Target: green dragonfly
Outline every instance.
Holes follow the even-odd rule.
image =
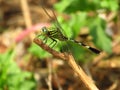
[[[98,54],[102,51],[96,49],[81,42],[75,41],[77,40],[70,39],[63,34],[62,31],[63,29],[58,21],[56,16],[53,10],[52,11],[54,18],[51,16],[49,14],[45,8],[43,6],[43,9],[44,11],[51,20],[54,20],[55,17],[55,21],[54,26],[56,27],[49,27],[51,28],[43,27],[42,30],[42,34],[41,34],[36,37],[40,37],[41,35],[44,36],[43,40],[46,44],[47,40],[47,38],[49,38],[53,41],[49,44],[51,45],[51,43],[53,48],[57,43],[57,40],[62,41],[70,41],[84,47],[97,54]]]

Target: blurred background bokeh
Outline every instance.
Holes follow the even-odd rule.
[[[94,81],[97,86],[100,90],[120,90],[120,1],[118,0],[0,0],[0,90],[87,90],[67,63],[62,60],[57,59],[50,54],[45,51],[34,43],[33,40],[40,32],[41,34],[41,28],[45,26],[48,27],[53,26],[53,21],[47,16],[42,7],[45,7],[49,14],[52,16],[51,10],[54,10],[57,18],[64,31],[63,31],[67,37],[74,39],[78,41],[86,43],[86,44],[101,50],[101,54],[97,55],[84,48],[77,45],[73,43],[67,43],[70,44],[70,49],[77,63],[83,68],[87,75],[89,75]],[[60,44],[63,42],[59,42],[53,49],[60,51],[64,51],[66,44]]]

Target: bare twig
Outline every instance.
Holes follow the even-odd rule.
[[[30,11],[28,4],[28,1],[27,3],[28,0],[20,0],[22,11],[24,17],[25,23],[27,28],[30,28],[32,25],[32,21]],[[30,37],[29,37],[31,40],[32,42],[33,36],[36,36],[34,34],[30,34]]]
[[[77,73],[78,76],[83,83],[86,87],[88,90],[100,90],[95,86],[94,82],[90,79],[91,78],[87,76],[80,66],[77,65],[72,55],[64,53],[61,53],[54,50],[47,45],[42,42],[43,41],[37,38],[36,39],[35,37],[34,42],[38,45],[43,49],[50,53],[55,57],[68,61],[69,65],[71,66],[75,73]]]
[[[60,84],[58,77],[55,71],[54,75],[58,88],[58,90],[63,90],[61,85]]]
[[[65,60],[69,59],[68,58],[66,54],[58,52],[54,50],[47,45],[42,42],[43,41],[37,38],[35,38],[34,41],[35,43],[41,47],[41,48],[50,53],[55,57],[58,58]]]
[[[25,21],[25,23],[27,27],[28,28],[32,26],[32,22],[30,14],[30,12],[27,0],[20,0],[21,4],[22,11]]]
[[[49,90],[53,90],[52,87],[52,61],[49,60],[48,63],[48,71],[49,69],[48,75],[48,79],[46,81],[48,85],[49,89]]]

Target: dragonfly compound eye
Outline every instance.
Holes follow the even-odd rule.
[[[42,29],[43,32],[46,32],[47,30],[46,26],[45,28],[44,26]]]

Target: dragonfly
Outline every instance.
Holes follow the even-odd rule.
[[[52,48],[53,47],[57,44],[57,40],[62,41],[70,41],[84,47],[90,50],[91,51],[96,54],[100,54],[101,51],[97,49],[83,43],[75,40],[73,39],[71,39],[66,36],[62,33],[63,29],[58,21],[57,17],[56,16],[54,11],[52,9],[51,11],[54,17],[51,16],[44,7],[42,7],[44,11],[51,20],[55,20],[54,26],[56,27],[48,27],[50,28],[46,27],[43,27],[42,30],[42,34],[38,35],[37,37],[40,37],[42,35],[44,36],[43,40],[46,44],[48,38],[49,38],[53,41],[50,43],[50,45],[53,44]]]

